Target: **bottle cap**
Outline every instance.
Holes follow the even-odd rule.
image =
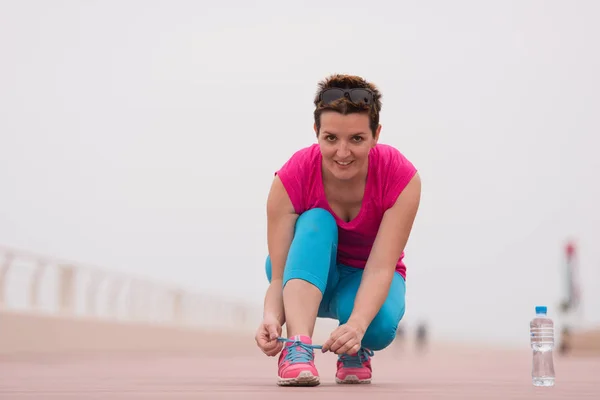
[[[547,312],[547,307],[545,306],[536,306],[535,310],[536,314],[546,314]]]

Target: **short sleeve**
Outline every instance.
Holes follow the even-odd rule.
[[[279,177],[288,195],[296,213],[301,214],[305,209],[305,196],[306,188],[307,166],[307,158],[308,154],[305,148],[293,154],[290,158],[279,170],[275,172],[275,175]]]
[[[385,176],[384,183],[384,187],[383,202],[385,209],[391,208],[395,203],[397,199],[404,189],[415,175],[417,171],[416,167],[399,151],[392,147],[387,147],[385,153],[386,153],[384,157],[385,161],[380,164],[384,169],[382,175]]]

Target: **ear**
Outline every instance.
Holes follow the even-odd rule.
[[[380,134],[382,127],[382,126],[383,125],[379,124],[376,131],[375,132],[374,138],[374,142],[376,145],[379,139],[380,135]]]
[[[319,133],[317,127],[316,123],[314,123],[313,128],[315,132],[316,135],[318,136]]]

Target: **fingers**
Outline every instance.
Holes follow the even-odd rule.
[[[267,339],[269,338],[264,338],[259,345],[259,346],[264,353],[269,356],[273,356],[277,354],[281,351],[283,344],[276,339],[272,340]]]
[[[323,344],[322,352],[331,351],[337,354],[355,354],[359,350],[361,345],[358,333],[346,326],[342,325],[333,331],[328,340]]]
[[[278,341],[279,340],[274,340],[272,345],[269,344],[270,347],[266,347],[263,351],[266,355],[272,357],[277,355],[282,351],[283,347],[283,343]]]
[[[278,329],[278,327],[274,325],[270,325],[268,326],[269,338],[270,340],[274,340],[278,338],[280,334],[280,329]]]
[[[346,354],[351,355],[355,355],[360,350],[361,346],[360,342],[359,344],[355,344],[351,349],[346,352]]]
[[[277,338],[273,339],[265,335],[263,335],[257,339],[258,346],[266,355],[271,356],[277,355],[281,351],[283,347],[283,343],[277,340]]]
[[[321,350],[323,353],[331,350],[331,346],[333,343],[337,338],[337,329],[331,333],[329,338],[326,340],[322,346]]]
[[[331,351],[336,353],[350,338],[351,334],[346,327],[342,325],[333,331],[328,339],[324,344],[322,348],[322,352]]]
[[[344,354],[354,346],[357,344],[357,338],[353,332],[347,331],[337,338],[332,344],[330,348],[333,353],[337,354]]]
[[[277,340],[277,339],[280,334],[279,332],[281,328],[275,325],[266,325],[262,324],[259,328],[256,334],[255,339],[256,342],[261,351],[268,356],[274,356],[280,353],[283,348],[283,343]]]

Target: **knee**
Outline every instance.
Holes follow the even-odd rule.
[[[381,350],[389,346],[394,341],[399,323],[404,315],[405,309],[404,303],[401,307],[384,303],[380,311],[373,320],[366,332],[363,338],[362,343],[363,347],[376,351]]]
[[[288,253],[288,258],[286,266],[286,275],[284,278],[284,285],[292,276],[289,275],[291,270],[298,270],[297,266],[304,267],[314,265],[320,268],[318,264],[311,256],[315,254],[328,256],[326,262],[330,263],[332,257],[335,261],[336,252],[331,253],[331,244],[337,247],[337,224],[333,215],[326,210],[321,208],[314,208],[303,213],[299,216],[296,222],[293,242]],[[265,264],[265,271],[268,281],[271,282],[272,278],[272,268],[270,256],[267,256]],[[300,277],[311,282],[315,279],[309,279],[314,274],[309,272]],[[316,286],[324,288],[325,282],[319,282]],[[292,268],[287,267],[291,260]],[[329,268],[322,270],[326,273]]]
[[[333,215],[323,208],[314,208],[303,213],[298,217],[295,228],[295,234],[298,234],[314,236],[320,236],[324,234],[328,236],[337,236],[337,224]]]

